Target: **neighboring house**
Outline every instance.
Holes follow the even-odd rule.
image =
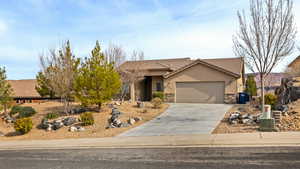
[[[300,56],[299,56],[293,60],[288,66],[288,69],[298,69],[300,65]]]
[[[37,81],[33,79],[29,79],[27,80],[8,80],[8,81],[12,87],[13,91],[13,98],[16,102],[17,103],[28,103],[37,102],[46,98],[42,98],[39,94],[35,89],[36,84],[37,86]]]
[[[139,69],[143,74],[144,79],[135,84],[136,95],[139,100],[148,101],[152,99],[152,94],[157,91],[162,91],[165,96],[165,101],[169,102],[184,103],[234,103],[236,99],[236,95],[244,90],[244,84],[245,80],[244,73],[244,62],[242,58],[203,59],[192,60],[189,58],[181,58],[177,59],[146,60],[140,61],[127,61],[119,67],[121,70],[128,71],[133,71],[133,69]]]
[[[274,93],[277,87],[279,87],[281,84],[281,79],[287,76],[286,75],[285,73],[271,73],[266,77],[265,78],[265,92],[268,93]],[[246,74],[246,80],[249,75],[254,75],[256,83],[257,89],[257,95],[261,96],[260,95],[261,85],[260,75],[257,73],[248,73],[250,74]]]

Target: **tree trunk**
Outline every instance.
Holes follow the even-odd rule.
[[[102,103],[98,103],[98,105],[99,113],[101,111]]]
[[[2,105],[4,106],[4,114],[7,115],[8,115],[7,110],[7,105],[6,104]]]
[[[265,101],[264,94],[265,96],[264,85],[264,74],[261,73],[260,75],[261,83],[261,110],[263,114],[265,110],[264,111]]]
[[[132,102],[135,102],[135,86],[133,81],[130,85],[130,97]]]

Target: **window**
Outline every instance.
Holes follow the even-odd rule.
[[[156,90],[158,91],[162,91],[162,83],[161,82],[157,82],[156,85]]]

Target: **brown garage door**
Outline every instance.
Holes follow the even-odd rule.
[[[224,92],[225,90],[224,85],[225,87],[224,82],[177,82],[176,85],[176,102],[179,103],[224,103]]]

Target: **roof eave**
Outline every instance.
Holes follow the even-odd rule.
[[[227,70],[215,65],[213,65],[209,63],[199,59],[196,60],[190,64],[187,65],[183,67],[178,69],[175,71],[171,73],[165,74],[163,77],[167,79],[168,78],[187,69],[195,65],[200,63],[201,65],[201,63],[207,65],[209,67],[222,72],[232,76],[236,78],[240,78],[242,76],[239,74],[237,74],[233,72]]]

